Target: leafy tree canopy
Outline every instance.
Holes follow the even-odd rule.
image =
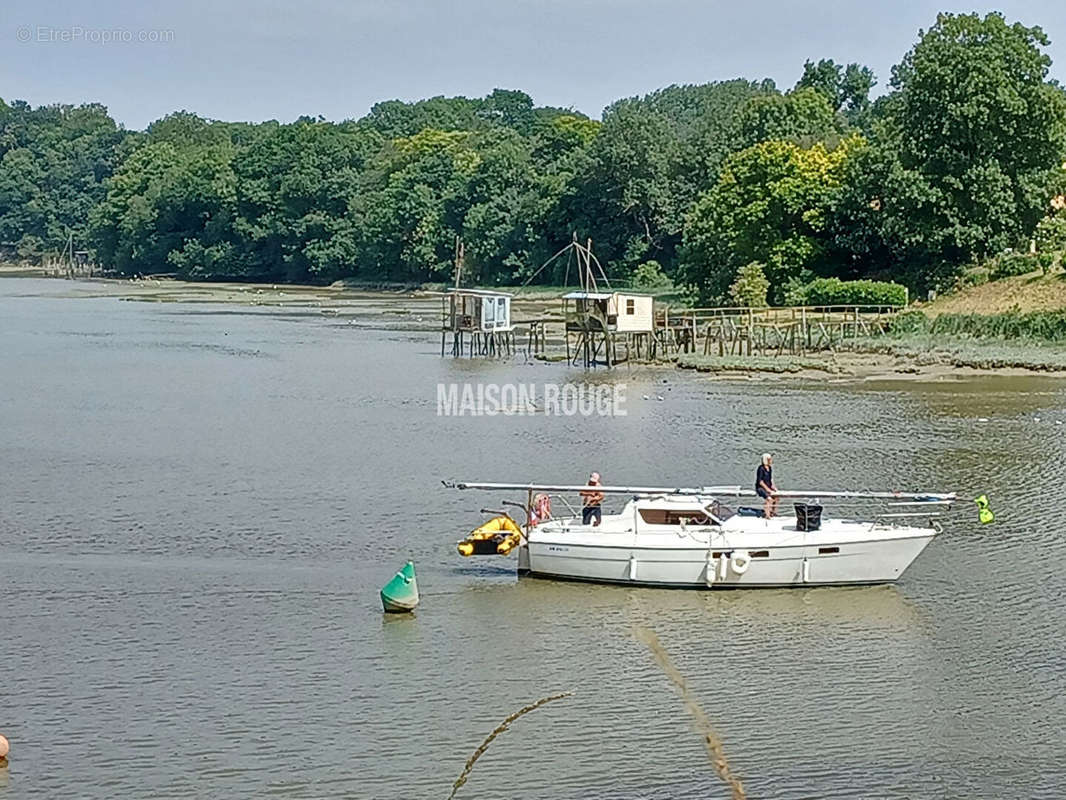
[[[1048,78],[1047,38],[1040,28],[1007,22],[1001,14],[941,14],[893,70],[888,93],[870,102],[875,77],[867,67],[824,59],[808,61],[796,86],[782,94],[770,80],[734,80],[675,86],[610,104],[599,122],[571,109],[537,106],[526,92],[500,88],[481,98],[446,97],[378,103],[365,117],[335,123],[310,115],[288,123],[224,123],[181,110],[154,122],[143,132],[124,131],[99,104],[34,106],[0,99],[0,247],[5,258],[39,259],[60,252],[73,235],[77,248],[91,247],[101,265],[121,273],[170,272],[196,278],[325,282],[350,277],[374,282],[448,279],[457,237],[465,242],[467,280],[486,285],[524,280],[572,238],[589,239],[611,276],[634,281],[664,280],[699,288],[705,299],[725,299],[740,268],[763,263],[773,301],[813,277],[896,280],[915,290],[951,285],[964,265],[1010,250],[1025,252],[1036,235],[1043,264],[1051,257],[1058,223],[1040,222],[1066,189],[1066,92]],[[537,279],[560,283],[566,264],[560,259]]]
[[[826,98],[835,111],[862,112],[870,106],[869,94],[876,82],[875,74],[867,67],[854,63],[845,66],[837,64],[831,59],[822,59],[816,63],[809,60],[805,62],[803,74],[797,83],[795,89],[810,88],[816,90]]]
[[[832,198],[841,185],[849,155],[863,144],[861,139],[853,136],[830,151],[819,143],[806,150],[793,142],[771,141],[759,143],[728,158],[718,184],[700,198],[686,219],[682,257],[683,278],[700,288],[703,299],[724,301],[728,287],[741,266],[755,261],[765,264],[773,299],[782,299],[788,283],[825,269]]]

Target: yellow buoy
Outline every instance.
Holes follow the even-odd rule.
[[[10,748],[8,740],[2,735],[0,735],[0,761],[3,761],[7,757]]]
[[[994,522],[994,515],[990,508],[989,500],[986,495],[982,495],[974,499],[979,513],[979,521],[983,524],[988,524]]]

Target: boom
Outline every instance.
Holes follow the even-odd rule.
[[[920,503],[951,503],[957,499],[956,493],[881,491],[788,490],[776,492],[775,496],[783,498],[810,499],[832,498],[859,499],[908,500]],[[756,496],[755,490],[735,486],[673,487],[620,486],[595,486],[594,490],[606,494],[643,495],[718,496],[751,497]],[[587,485],[566,485],[523,483],[445,482],[445,487],[463,490],[522,491],[548,493],[577,493],[594,488]]]

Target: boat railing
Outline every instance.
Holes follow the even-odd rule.
[[[558,494],[550,494],[549,497],[553,499],[557,499],[561,501],[568,509],[575,518],[578,516],[578,512],[568,501],[565,496]]]

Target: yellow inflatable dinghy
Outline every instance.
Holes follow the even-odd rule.
[[[501,515],[490,520],[470,533],[467,538],[457,544],[457,551],[464,557],[474,555],[508,555],[521,541],[522,531],[520,526],[509,516]]]

